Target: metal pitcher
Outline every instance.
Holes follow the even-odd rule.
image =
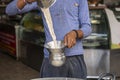
[[[65,62],[66,58],[64,53],[64,49],[65,47],[63,42],[61,41],[56,41],[56,46],[58,47],[55,47],[55,45],[54,41],[50,41],[52,42],[47,43],[44,45],[48,50],[50,54],[49,55],[49,60],[52,65],[56,67],[62,66]]]
[[[40,8],[48,8],[53,4],[54,4],[56,0],[37,0],[37,3]]]

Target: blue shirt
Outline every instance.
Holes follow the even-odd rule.
[[[69,32],[74,29],[77,30],[79,29],[83,31],[84,37],[82,38],[84,38],[90,35],[91,31],[92,31],[90,22],[89,13],[88,5],[87,0],[56,0],[56,2],[49,8],[50,10],[52,20],[53,24],[54,31],[56,36],[57,40],[63,40],[65,35]],[[39,9],[39,10],[41,9],[37,6],[37,2],[33,2],[32,4],[28,4],[21,10],[18,9],[16,5],[17,1],[18,0],[15,0],[13,1],[9,4],[8,5],[6,8],[6,13],[9,15],[15,15],[19,13],[22,13],[27,12],[34,9]],[[65,50],[65,54],[66,56],[79,55],[84,53],[82,42],[82,39],[77,39],[77,41],[76,45],[71,48],[66,48]],[[48,26],[46,23],[46,21],[43,14],[42,15],[43,19],[44,27],[46,38],[46,42],[52,41],[52,38],[49,31]],[[47,54],[49,54],[47,50],[45,48],[44,50],[44,56],[46,57],[50,56]]]

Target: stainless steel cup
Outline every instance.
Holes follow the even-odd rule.
[[[66,58],[64,54],[64,50],[65,46],[63,42],[61,41],[57,41],[55,45],[54,41],[50,41],[52,42],[49,42],[44,45],[48,50],[50,54],[49,55],[49,60],[52,65],[56,67],[62,66],[65,62]]]
[[[37,3],[40,8],[48,8],[53,4],[54,4],[56,0],[37,0]]]

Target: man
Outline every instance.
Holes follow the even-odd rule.
[[[50,64],[49,61],[48,56],[49,58],[49,53],[45,47],[44,52],[44,58],[40,74],[40,77],[63,77],[80,78],[85,79],[87,75],[86,65],[85,64],[83,54],[84,53],[82,43],[82,39],[90,35],[91,31],[92,31],[90,22],[88,5],[87,0],[56,0],[56,2],[49,7],[49,9],[51,16],[54,30],[56,37],[56,39],[60,41],[63,40],[67,47],[65,48],[65,52],[66,60],[65,64],[59,67],[55,67]],[[41,13],[43,20],[45,33],[46,39],[45,43],[52,41],[52,37],[51,36],[48,28],[48,24],[46,22],[45,17],[42,11],[38,6],[36,0],[15,0],[8,4],[8,5],[6,8],[6,13],[9,15],[14,15],[30,11],[34,9],[37,9],[41,11]]]

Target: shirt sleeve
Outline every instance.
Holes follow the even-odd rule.
[[[17,1],[19,0],[14,0],[8,4],[6,8],[6,14],[10,15],[14,15],[24,13],[34,9],[38,9],[37,4],[38,3],[34,2],[31,4],[26,4],[26,5],[21,11],[17,6]]]
[[[90,20],[89,13],[88,3],[87,0],[78,0],[80,1],[79,10],[79,18],[80,26],[80,30],[84,31],[83,32],[83,37],[86,37],[90,35],[92,31]]]

